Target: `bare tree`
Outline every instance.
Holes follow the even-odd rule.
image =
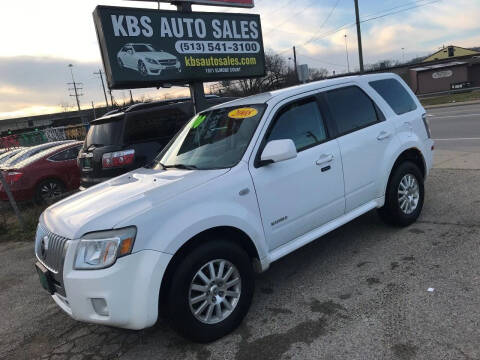
[[[265,54],[265,76],[258,78],[252,78],[237,80],[229,80],[221,81],[219,87],[215,90],[223,95],[236,96],[246,96],[268,91],[270,91],[294,84],[295,82],[291,75],[293,70],[289,69],[285,58],[280,55],[270,51]]]
[[[321,80],[327,78],[328,74],[328,70],[324,68],[310,68],[309,71],[310,81],[314,81]]]

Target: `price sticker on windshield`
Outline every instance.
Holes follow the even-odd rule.
[[[240,108],[232,110],[228,113],[228,117],[230,118],[237,119],[243,119],[253,117],[257,115],[258,111],[254,108]]]

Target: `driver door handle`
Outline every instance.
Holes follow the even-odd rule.
[[[320,166],[330,162],[334,159],[334,155],[330,153],[331,154],[322,154],[318,160],[316,161],[316,165]]]

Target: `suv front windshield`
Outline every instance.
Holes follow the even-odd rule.
[[[173,167],[196,169],[213,169],[233,167],[240,161],[257,127],[265,109],[266,104],[244,106],[226,107],[203,112],[192,118],[174,139],[158,156],[155,161],[154,168]]]

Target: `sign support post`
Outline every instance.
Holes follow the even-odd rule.
[[[191,98],[194,105],[194,110],[195,114],[208,108],[208,104],[206,103],[204,89],[203,82],[193,82],[189,84]],[[191,3],[181,2],[183,3],[176,3],[177,9],[180,12],[184,13],[188,13],[192,12],[192,7]]]

